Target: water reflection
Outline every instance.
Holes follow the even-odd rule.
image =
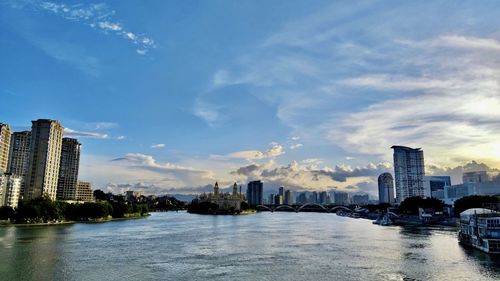
[[[5,280],[21,280],[25,279],[32,280],[53,280],[57,271],[61,248],[64,244],[65,235],[61,235],[68,226],[53,226],[47,227],[4,227],[0,230],[1,244],[2,248],[7,249],[14,249],[6,251],[2,250],[2,263],[0,263],[0,271]]]

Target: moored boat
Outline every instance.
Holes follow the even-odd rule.
[[[460,227],[458,237],[459,242],[465,245],[471,246],[487,253],[500,254],[500,213],[492,210],[481,208],[475,208],[473,209],[468,209],[460,214]]]

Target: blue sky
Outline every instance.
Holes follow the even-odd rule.
[[[228,186],[235,181],[243,184],[252,179],[263,179],[269,189],[282,185],[297,190],[324,190],[333,188],[367,192],[376,196],[375,179],[379,173],[392,170],[392,153],[389,147],[394,144],[423,147],[428,174],[452,174],[456,183],[463,169],[487,169],[494,172],[500,165],[500,61],[496,59],[500,54],[500,4],[496,1],[355,1],[118,1],[98,2],[4,1],[0,2],[0,122],[8,123],[16,130],[27,129],[34,118],[59,119],[66,128],[66,135],[78,137],[83,144],[81,178],[92,181],[95,187],[117,191],[133,188],[149,192],[190,193],[205,189],[216,180]]]

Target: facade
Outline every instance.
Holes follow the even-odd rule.
[[[247,191],[246,198],[250,206],[254,206],[263,204],[263,183],[259,180],[255,181],[252,181],[247,184]]]
[[[352,197],[353,204],[364,205],[368,204],[369,202],[369,195],[367,194],[357,194]]]
[[[274,205],[276,206],[283,205],[284,203],[284,197],[282,195],[278,194],[274,196]]]
[[[318,203],[321,204],[330,204],[331,202],[330,203],[330,198],[329,194],[325,191],[323,191],[319,193]]]
[[[24,131],[20,132],[15,132],[12,134],[11,141],[10,155],[9,159],[8,172],[15,175],[21,176],[22,180],[21,187],[20,196],[23,197],[25,185],[29,159],[30,153],[31,135],[31,131]]]
[[[76,199],[76,193],[78,181],[79,166],[80,156],[80,149],[81,145],[76,139],[70,138],[62,138],[62,145],[60,162],[58,183],[57,192],[57,199],[67,200],[72,199]]]
[[[8,206],[13,208],[17,208],[20,197],[20,193],[22,178],[19,176],[7,173],[0,176],[0,206]]]
[[[64,129],[58,121],[47,119],[40,119],[32,122],[31,139],[31,148],[25,186],[24,199],[28,200],[41,197],[47,195],[50,199],[55,200],[56,198],[60,164],[63,133]]]
[[[285,192],[284,187],[279,187],[278,194],[279,195],[283,197],[284,199],[284,190]]]
[[[445,198],[445,187],[450,186],[451,186],[451,177],[449,176],[428,176],[424,177],[424,195],[425,197],[441,199],[441,200]]]
[[[318,203],[318,193],[316,191],[312,192],[309,196],[308,201],[308,203]]]
[[[268,199],[268,204],[270,205],[274,205],[275,195],[273,194],[269,194]]]
[[[75,196],[74,198],[79,201],[89,202],[93,202],[94,201],[93,190],[92,190],[90,182],[78,181],[77,182]]]
[[[478,171],[474,172],[467,172],[463,173],[462,180],[463,178],[463,183],[466,184],[472,183],[472,184],[490,181],[490,178],[486,171]]]
[[[10,127],[6,124],[0,123],[0,173],[4,173],[7,172],[8,168],[9,157],[11,138],[11,131]]]
[[[219,209],[224,210],[228,210],[241,211],[241,204],[244,200],[244,196],[241,193],[241,188],[238,194],[238,188],[235,182],[233,186],[232,193],[224,193],[219,191],[219,187],[217,181],[215,184],[213,193],[206,194],[200,195],[200,202],[209,202],[218,205]]]
[[[379,203],[387,203],[391,204],[395,203],[394,194],[394,181],[393,176],[389,173],[382,173],[378,178],[378,185]]]
[[[349,203],[349,194],[345,192],[337,192],[337,190],[334,194],[334,203],[337,205],[348,205]]]
[[[286,205],[290,205],[288,206],[294,205],[294,196],[293,191],[289,190],[286,190],[285,192],[284,203]]]
[[[425,175],[424,160],[423,151],[419,148],[413,148],[402,146],[393,146],[391,147],[394,151],[394,169],[396,192],[396,201],[400,203],[409,197],[419,196],[424,197],[424,192],[423,179]]]

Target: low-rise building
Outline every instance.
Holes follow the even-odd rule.
[[[76,198],[74,198],[78,201],[92,202],[94,201],[93,190],[92,190],[90,182],[79,181],[77,182],[76,191]]]

